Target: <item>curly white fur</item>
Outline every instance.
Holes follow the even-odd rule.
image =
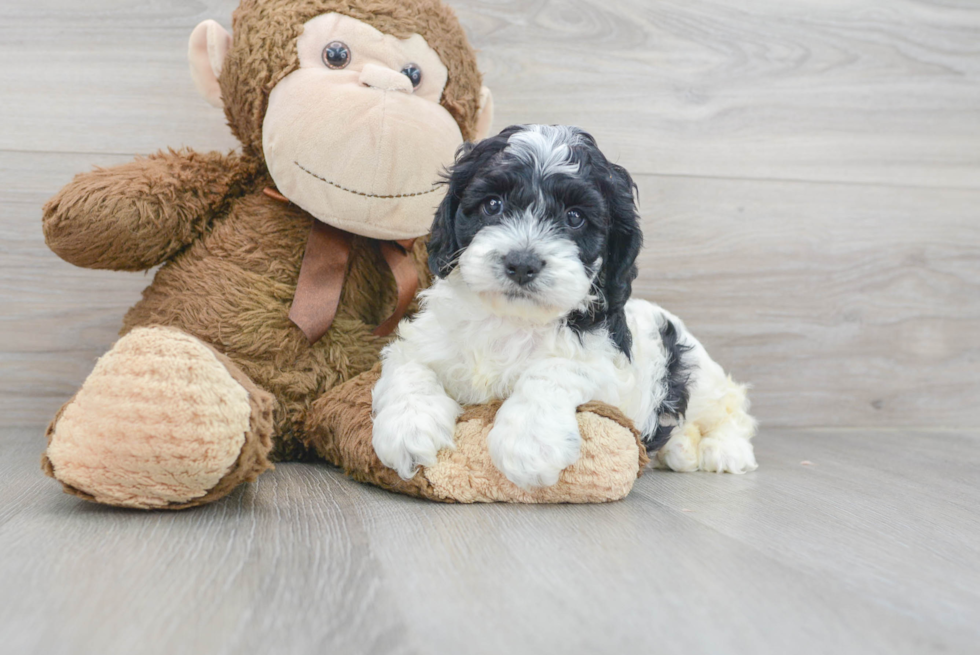
[[[658,410],[666,393],[667,361],[659,331],[665,320],[673,321],[694,365],[691,375],[691,397],[686,415],[654,462],[678,471],[700,470],[742,473],[757,467],[750,441],[755,429],[743,387],[734,383],[677,318],[653,303],[633,299],[625,305],[634,346],[632,362],[618,350],[603,329],[578,335],[560,321],[530,313],[525,316],[501,316],[495,312],[493,299],[471,290],[459,268],[422,294],[422,312],[399,326],[399,338],[383,350],[383,374],[374,391],[374,446],[382,462],[406,478],[413,476],[418,466],[432,465],[440,448],[452,446],[452,434],[461,404],[477,404],[504,398],[488,443],[494,463],[513,483],[525,488],[555,484],[561,471],[579,458],[580,438],[574,416],[576,406],[595,399],[619,407],[643,433],[653,433],[659,422]]]

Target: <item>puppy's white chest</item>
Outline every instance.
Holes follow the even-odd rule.
[[[469,371],[470,383],[469,395],[489,400],[493,398],[495,390],[507,390],[512,387],[512,383],[508,384],[509,380],[503,380],[501,374],[501,363],[489,353],[480,352],[472,354]]]
[[[525,369],[544,355],[542,337],[531,330],[516,330],[511,332],[493,334],[491,338],[482,338],[474,333],[458,335],[459,359],[465,366],[450,366],[441,376],[445,381],[448,392],[462,403],[483,403],[498,399],[505,399],[511,395],[516,384]]]

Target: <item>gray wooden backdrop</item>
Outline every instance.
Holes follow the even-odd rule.
[[[332,468],[314,464],[285,464],[215,504],[183,513],[138,513],[93,506],[64,494],[37,469],[44,425],[114,340],[122,315],[149,281],[148,275],[79,270],[60,261],[43,246],[39,207],[77,172],[123,162],[166,146],[233,149],[222,115],[195,96],[185,61],[187,36],[200,19],[214,18],[227,26],[236,0],[0,0],[0,655],[8,653],[637,653],[868,654],[975,653],[980,634],[977,485],[980,353],[980,0],[452,0],[475,45],[498,108],[497,129],[515,122],[575,123],[593,132],[609,155],[632,171],[638,181],[647,240],[636,291],[678,313],[737,378],[754,384],[760,470],[744,477],[650,472],[621,503],[598,506],[446,506],[416,501],[352,482]]]
[[[973,427],[980,417],[980,7],[974,0],[742,0],[454,0],[496,99],[498,129],[515,122],[574,123],[594,133],[607,154],[633,172],[639,185],[646,240],[636,292],[680,314],[735,377],[753,384],[754,407],[764,426]],[[211,17],[228,26],[234,0],[3,0],[0,11],[0,415],[9,426],[40,426],[74,390],[114,339],[123,313],[149,281],[146,275],[80,270],[60,261],[43,246],[39,206],[78,171],[122,162],[165,146],[188,146],[203,150],[235,147],[221,114],[196,97],[185,61],[187,36],[198,21]]]

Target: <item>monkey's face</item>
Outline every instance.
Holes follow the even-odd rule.
[[[417,237],[427,233],[435,209],[441,199],[437,179],[464,139],[453,116],[439,104],[447,79],[447,69],[435,52],[418,33],[405,40],[383,33],[365,23],[337,13],[326,13],[307,22],[297,44],[300,67],[273,87],[263,125],[263,146],[267,167],[280,192],[316,218],[335,227],[373,238],[398,239]]]

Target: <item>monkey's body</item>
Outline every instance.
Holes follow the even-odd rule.
[[[100,171],[80,176],[49,203],[44,224],[49,246],[67,261],[88,267],[126,270],[163,263],[141,299],[125,316],[121,336],[137,328],[168,327],[190,335],[225,355],[256,387],[270,393],[273,416],[271,460],[304,458],[308,451],[301,438],[311,404],[337,385],[372,368],[387,338],[375,336],[372,331],[393,312],[396,300],[394,280],[374,240],[352,234],[349,266],[332,328],[314,345],[288,317],[313,218],[301,209],[269,197],[263,191],[270,183],[236,157],[181,152],[160,154],[111,171]],[[200,178],[218,170],[229,188],[242,194],[232,198],[214,196],[204,205],[195,197],[182,205],[173,193],[191,170]],[[168,226],[170,235],[195,235],[188,244],[170,242],[165,250],[139,238],[140,225],[156,225],[169,218],[175,221]],[[424,246],[420,240],[410,253],[424,285],[429,279]],[[102,232],[115,236],[109,247],[96,250],[78,241],[87,235]],[[165,190],[160,206],[145,189]],[[164,262],[156,260],[171,249],[177,252]],[[93,207],[105,208],[105,213],[85,211]],[[220,186],[222,180],[212,180],[211,190]],[[121,178],[127,183],[124,190],[117,185]]]
[[[207,98],[224,106],[229,124],[244,146],[241,155],[166,151],[117,167],[79,175],[45,206],[44,229],[48,245],[65,260],[83,267],[143,271],[161,265],[153,281],[124,319],[122,336],[50,424],[44,469],[71,493],[106,504],[143,508],[183,508],[214,500],[271,467],[270,460],[320,455],[362,480],[408,493],[444,500],[607,500],[625,496],[645,458],[627,421],[614,413],[592,410],[582,436],[596,435],[572,481],[531,496],[495,476],[488,458],[466,448],[408,482],[379,463],[370,444],[370,373],[387,339],[372,332],[393,313],[398,299],[396,280],[376,239],[401,239],[425,234],[439,196],[418,185],[437,177],[447,143],[481,137],[489,127],[488,92],[482,90],[474,56],[452,12],[436,0],[244,0],[234,16],[235,41],[215,24],[203,24],[192,37],[192,64]],[[353,232],[336,313],[323,338],[312,338],[290,320],[316,220]],[[338,111],[348,90],[362,100],[377,98],[382,123],[356,122],[349,135],[363,153],[365,143],[381,143],[377,155],[341,158],[314,141],[324,133],[336,142]],[[340,36],[354,45],[351,71],[319,70],[318,49]],[[276,132],[261,120],[303,99],[304,84],[310,84],[308,124],[280,120]],[[419,129],[432,129],[434,149],[392,148],[384,139],[397,139],[400,124],[417,140]],[[492,414],[482,413],[460,427],[460,444],[479,443]],[[399,55],[427,67],[418,90],[398,75]],[[430,281],[423,238],[408,253],[423,288]],[[324,178],[353,172],[353,192]],[[272,186],[306,208],[269,197],[263,190]],[[317,172],[297,174],[295,157]],[[379,179],[380,162],[393,172]],[[360,56],[373,63],[355,71]],[[385,47],[372,55],[370,48],[383,41]],[[272,90],[287,89],[275,103]]]
[[[313,218],[294,205],[288,205],[264,195],[260,185],[230,202],[227,213],[214,218],[203,235],[162,266],[141,299],[127,314],[123,323],[123,335],[138,327],[161,325],[180,329],[215,347],[242,369],[257,385],[275,397],[275,429],[273,460],[301,457],[306,449],[296,440],[311,403],[329,389],[373,367],[386,340],[371,333],[394,311],[396,299],[394,280],[374,240],[352,235],[350,261],[334,324],[324,337],[312,345],[288,316]],[[420,241],[412,254],[424,285],[428,280],[424,247]]]
[[[215,220],[211,231],[161,268],[139,302],[125,315],[123,335],[140,326],[163,325],[180,329],[217,348],[275,398],[275,432],[273,460],[300,457],[306,449],[296,440],[311,403],[327,390],[373,367],[386,340],[371,333],[395,308],[394,282],[375,241],[353,235],[348,273],[332,328],[314,345],[288,318],[312,218],[294,206],[286,207],[261,193],[252,193],[233,202],[228,214]],[[418,260],[420,274],[426,275],[424,249]]]

